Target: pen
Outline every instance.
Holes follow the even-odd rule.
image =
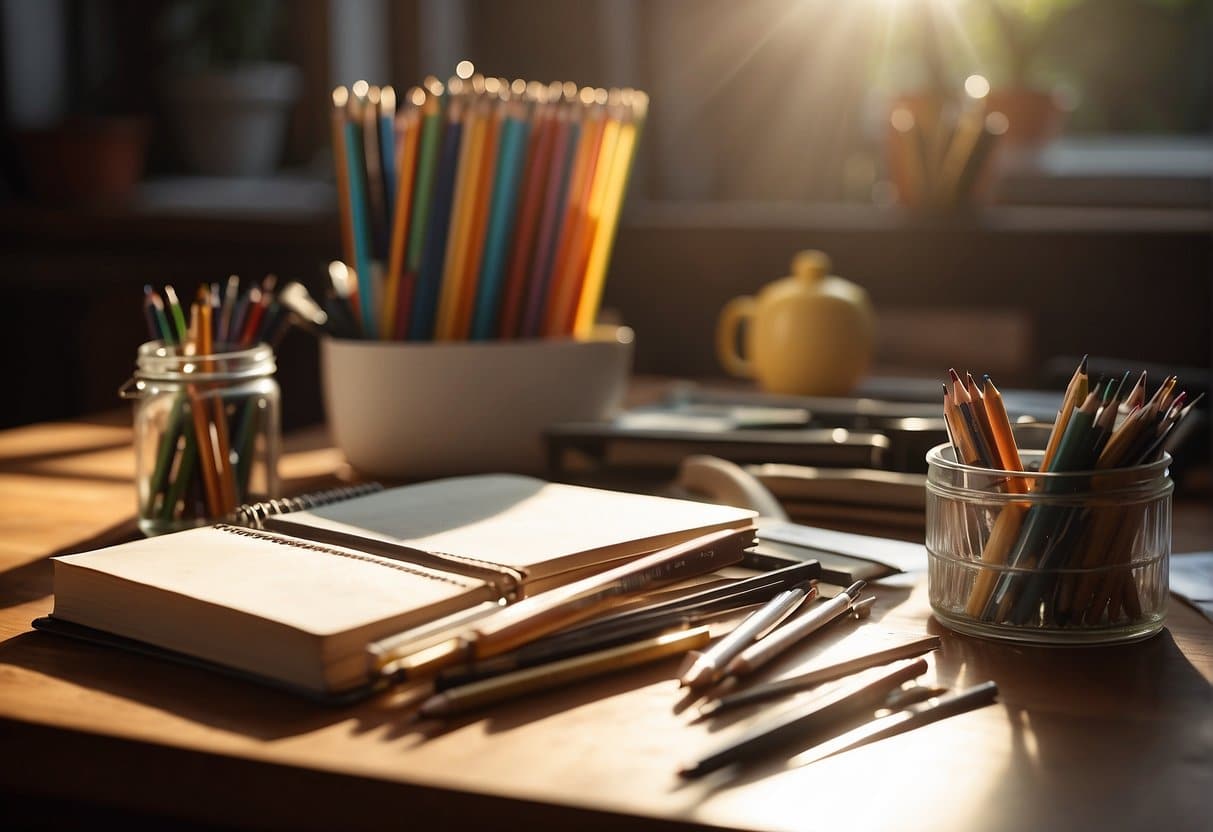
[[[639,665],[705,645],[711,636],[707,626],[669,633],[632,643],[512,672],[446,690],[429,697],[421,706],[419,714],[424,717],[449,716],[534,691],[553,688],[567,683]]]
[[[815,762],[857,747],[923,726],[942,719],[982,707],[993,702],[997,695],[997,685],[992,681],[987,681],[965,689],[911,705],[903,710],[878,718],[828,740],[816,748],[805,763]]]
[[[694,660],[680,677],[680,686],[696,689],[710,685],[718,679],[723,669],[729,662],[750,645],[759,640],[782,622],[805,602],[816,597],[818,591],[815,585],[803,584],[797,587],[783,591],[745,619],[739,626],[706,651],[694,655]]]
[[[724,676],[740,676],[747,675],[775,658],[791,646],[831,622],[849,609],[867,582],[859,580],[831,599],[821,603],[764,639],[746,648],[725,666]]]
[[[863,655],[835,662],[798,674],[779,679],[726,695],[704,705],[699,711],[701,717],[710,717],[724,710],[742,705],[766,700],[808,689],[825,682],[897,660],[912,658],[939,648],[941,642],[939,636],[925,636]]]
[[[818,736],[844,725],[853,718],[867,711],[875,711],[890,693],[927,670],[925,659],[917,658],[900,664],[871,679],[848,686],[802,706],[795,707],[750,729],[739,738],[711,752],[697,761],[681,768],[678,773],[685,778],[698,777],[728,765],[752,759],[782,746],[793,738],[807,734]]]

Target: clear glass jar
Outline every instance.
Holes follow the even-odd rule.
[[[1079,472],[1038,473],[1042,451],[1020,451],[1026,472],[995,471],[957,463],[952,446],[944,443],[927,453],[926,541],[929,561],[928,597],[936,618],[949,627],[968,634],[1026,642],[1083,644],[1138,640],[1158,632],[1163,626],[1168,598],[1172,482],[1169,476],[1170,456],[1132,468]]]
[[[139,348],[135,375],[119,390],[121,397],[134,400],[134,420],[138,525],[146,536],[217,522],[230,516],[239,505],[278,496],[277,466],[280,446],[280,391],[273,374],[276,368],[273,350],[264,344],[233,352],[201,356],[181,354],[176,347],[150,341]]]

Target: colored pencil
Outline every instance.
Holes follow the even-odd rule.
[[[535,253],[535,243],[550,166],[549,162],[564,113],[557,103],[540,103],[538,121],[532,132],[524,176],[525,190],[519,210],[516,232],[513,236],[507,282],[503,292],[502,308],[499,330],[500,337],[509,338],[517,336],[527,285],[526,281]]]
[[[332,124],[343,261],[356,288],[327,294],[335,310],[325,328],[341,337],[422,340],[490,339],[550,335],[587,337],[596,316],[622,203],[648,98],[637,90],[580,88],[568,81],[544,84],[472,74],[467,80],[452,78],[444,85],[431,76],[398,100],[394,88],[361,81],[332,91]],[[224,300],[217,318],[219,342],[235,338],[234,322],[253,308]],[[270,340],[280,330],[282,311],[272,305],[259,323]],[[356,324],[351,330],[334,297],[350,305]]]
[[[573,327],[574,336],[587,338],[597,315],[626,191],[635,158],[635,146],[640,134],[647,109],[647,96],[634,90],[631,96],[631,117],[626,116],[622,124],[604,199],[602,212],[590,251]]]
[[[409,330],[409,340],[430,340],[434,337],[435,318],[445,258],[447,240],[450,228],[450,216],[454,192],[463,128],[461,120],[462,108],[456,99],[449,108],[434,187],[433,202],[429,213],[421,264],[412,301]]]
[[[497,172],[489,212],[489,224],[486,233],[483,259],[477,287],[475,309],[471,337],[478,340],[485,340],[496,336],[508,239],[514,228],[519,186],[525,161],[524,153],[530,130],[523,102],[512,102],[502,129],[502,139],[497,164]]]

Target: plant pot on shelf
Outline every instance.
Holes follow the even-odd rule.
[[[1008,120],[1008,128],[1002,139],[1008,162],[1030,162],[1038,153],[1061,133],[1069,109],[1061,95],[1052,90],[1021,86],[993,88],[986,97],[986,110],[1003,112]]]
[[[148,119],[137,116],[75,117],[53,127],[18,131],[17,137],[32,195],[40,201],[59,203],[85,203],[120,202],[128,198],[143,174],[149,131]]]
[[[176,133],[183,160],[193,173],[219,176],[262,176],[272,174],[280,163],[290,111],[300,94],[302,72],[294,65],[277,63],[258,63],[176,77],[167,87],[169,109],[176,124]]]

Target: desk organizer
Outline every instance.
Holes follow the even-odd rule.
[[[1088,644],[1132,641],[1148,637],[1162,629],[1168,598],[1168,564],[1171,536],[1171,456],[1131,468],[1057,473],[1038,473],[1042,451],[1022,451],[1025,472],[993,470],[958,463],[952,446],[943,443],[927,453],[926,541],[929,559],[928,598],[938,620],[956,631],[983,637],[1050,644]]]

